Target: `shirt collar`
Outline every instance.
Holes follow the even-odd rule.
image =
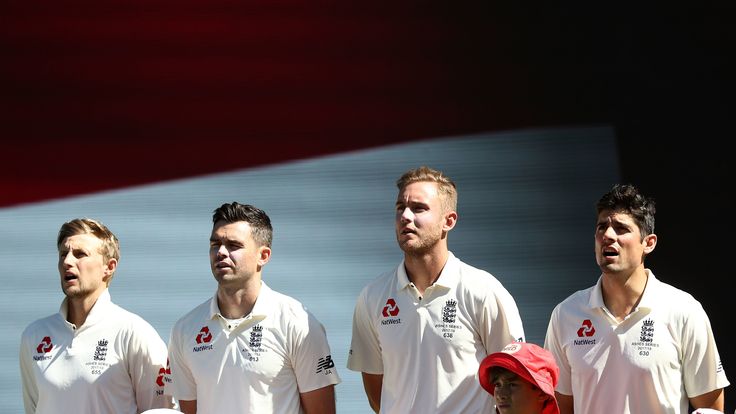
[[[92,325],[103,319],[106,313],[105,311],[112,305],[111,296],[107,287],[100,295],[90,311],[83,325]],[[68,297],[65,297],[60,306],[59,313],[63,320],[67,321],[68,311]]]
[[[265,282],[261,281],[261,288],[253,308],[251,312],[248,316],[252,318],[257,318],[264,319],[271,308],[271,304],[276,303],[272,300],[273,294],[273,290],[270,289]],[[218,305],[217,294],[217,290],[210,301],[209,312],[209,320],[214,319],[219,316],[219,317],[224,318],[222,315]]]
[[[638,305],[635,310],[644,309],[651,309],[655,303],[656,297],[656,292],[661,282],[658,281],[653,273],[650,269],[645,269],[648,277],[644,291]],[[602,295],[602,274],[591,292],[588,305],[589,304],[590,308],[604,308],[605,306]]]
[[[598,280],[596,284],[593,288],[590,295],[588,304],[590,308],[601,308],[605,307],[602,295],[602,279],[603,275],[601,275]]]
[[[448,252],[448,258],[437,280],[434,284],[435,285],[449,288],[457,284],[459,276],[459,269],[460,261],[456,258],[452,252]],[[404,259],[397,268],[397,291],[406,288],[411,283],[406,272]]]
[[[647,282],[646,286],[641,299],[639,303],[638,308],[647,309],[653,308],[658,295],[657,296],[656,292],[661,284],[650,269],[645,269],[648,275]]]
[[[251,312],[251,316],[255,318],[257,317],[261,318],[265,318],[269,312],[273,309],[273,305],[276,303],[273,290],[270,289],[265,282],[261,281],[261,288],[257,299]]]

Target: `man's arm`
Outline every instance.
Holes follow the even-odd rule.
[[[336,411],[334,385],[328,385],[328,386],[304,393],[300,393],[301,406],[304,414],[334,414]]]
[[[572,395],[561,394],[555,391],[555,395],[560,409],[560,414],[574,414],[574,400]]]
[[[363,372],[362,374],[364,389],[369,402],[370,407],[374,410],[374,412],[378,413],[380,409],[383,375],[381,374],[370,374]]]
[[[128,366],[128,372],[135,395],[137,408],[142,411],[158,408],[174,408],[174,398],[165,394],[164,388],[167,365],[167,346],[152,326],[143,320],[141,323],[136,322],[129,334],[129,343],[125,356]]]
[[[689,399],[691,406],[696,409],[699,408],[709,408],[724,412],[724,403],[725,397],[723,389],[717,389],[715,390]]]
[[[22,380],[22,390],[24,407],[26,413],[35,413],[38,399],[38,390],[30,363],[31,357],[28,352],[29,347],[24,338],[21,340],[20,351],[20,369]]]
[[[180,400],[179,403],[179,407],[181,412],[185,414],[196,414],[197,410],[197,400]]]

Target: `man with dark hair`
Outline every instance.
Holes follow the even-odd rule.
[[[324,327],[299,301],[270,289],[262,280],[262,270],[271,258],[272,225],[266,213],[255,207],[234,202],[224,204],[214,211],[209,253],[211,270],[218,284],[215,295],[182,317],[173,327],[169,347],[171,370],[166,387],[179,402],[183,413],[302,413],[309,414],[335,413],[334,387],[340,380],[332,359]]]
[[[643,195],[633,185],[616,185],[597,202],[597,221],[595,229],[595,257],[602,274],[594,286],[575,293],[556,306],[551,315],[544,346],[554,354],[560,369],[560,378],[556,391],[561,413],[668,413],[677,414],[689,412],[688,406],[724,410],[724,388],[729,384],[722,365],[708,317],[700,303],[689,294],[657,279],[644,263],[647,256],[653,252],[657,244],[654,226],[655,205],[653,200]]]
[[[173,407],[172,397],[164,395],[163,379],[166,368],[166,345],[152,326],[140,317],[112,303],[108,288],[118,265],[120,254],[118,238],[98,220],[83,218],[69,221],[61,226],[57,239],[59,273],[65,298],[58,313],[34,322],[23,331],[20,349],[20,362],[25,413],[78,413],[82,414],[111,413],[135,414],[148,409]]]

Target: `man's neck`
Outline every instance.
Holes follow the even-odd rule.
[[[636,268],[633,272],[626,274],[618,273],[614,274],[610,273],[604,273],[602,281],[602,294],[604,302],[607,308],[619,322],[624,320],[638,305],[640,301],[647,284],[648,278],[648,273],[643,265]]]
[[[218,306],[223,317],[230,319],[236,319],[241,318],[251,313],[261,289],[261,278],[256,279],[243,286],[235,287],[219,286],[217,293]]]
[[[439,277],[449,257],[449,251],[446,248],[442,249],[436,249],[432,251],[417,255],[409,254],[405,254],[404,263],[408,278],[416,287],[420,294],[424,294],[425,290],[433,284]]]
[[[101,290],[82,297],[68,297],[67,302],[67,321],[78,327],[82,326],[85,322],[89,314],[99,298],[105,290]]]

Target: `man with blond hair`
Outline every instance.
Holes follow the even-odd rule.
[[[59,312],[31,323],[22,334],[20,349],[20,363],[25,413],[77,413],[84,414],[107,413],[133,414],[155,408],[168,408],[173,406],[173,398],[164,395],[163,380],[166,368],[167,354],[166,345],[152,326],[140,317],[112,303],[108,288],[118,265],[120,254],[118,238],[104,225],[95,219],[81,218],[62,224],[57,238],[58,268],[62,290],[66,297],[62,302]]]
[[[521,319],[514,299],[496,278],[487,272],[463,263],[448,250],[448,236],[458,221],[456,184],[442,172],[425,166],[407,171],[397,180],[398,194],[395,205],[395,230],[398,243],[405,257],[399,266],[380,276],[364,288],[357,299],[354,312],[352,342],[347,365],[349,369],[362,372],[364,387],[371,409],[381,413],[469,413],[492,412],[494,408],[492,397],[481,388],[476,377],[480,363],[486,355],[500,350],[511,341],[524,341],[524,334]]]

